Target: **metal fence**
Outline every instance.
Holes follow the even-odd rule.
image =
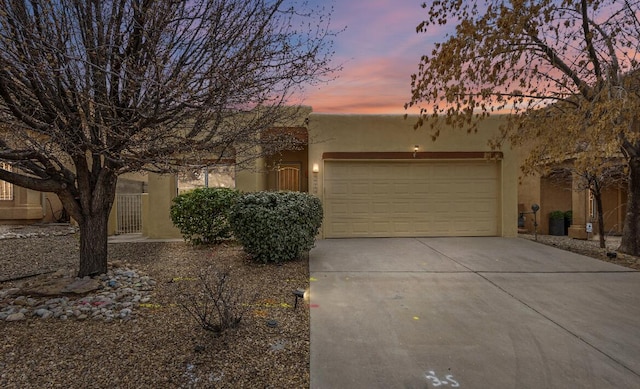
[[[142,194],[119,194],[117,197],[117,221],[116,234],[142,233]]]

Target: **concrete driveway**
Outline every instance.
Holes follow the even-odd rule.
[[[310,254],[311,358],[311,388],[535,388],[640,388],[640,272],[517,238],[392,238],[386,239],[365,239],[319,240]]]

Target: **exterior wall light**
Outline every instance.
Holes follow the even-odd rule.
[[[318,193],[319,169],[320,171],[319,164],[317,163],[313,163],[312,166],[312,173],[313,171],[312,178],[312,193],[317,195]]]
[[[416,153],[417,153],[419,149],[419,145],[415,145],[413,151],[413,158],[416,158]]]

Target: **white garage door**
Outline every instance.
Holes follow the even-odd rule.
[[[428,236],[494,236],[498,234],[498,162],[494,161],[401,161],[325,161],[324,198],[325,219],[323,223],[324,234],[327,238],[350,237],[405,237]]]

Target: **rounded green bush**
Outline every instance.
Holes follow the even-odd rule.
[[[549,216],[551,220],[563,220],[565,217],[565,213],[561,211],[552,211]]]
[[[298,258],[302,254],[308,252],[314,245],[315,238],[322,223],[323,213],[321,202],[317,197],[302,192],[256,192],[242,195],[234,206],[230,219],[231,224],[235,238],[243,245],[245,251],[255,259],[266,263],[271,261],[277,263]]]
[[[174,198],[170,211],[171,220],[180,231],[185,241],[190,242],[195,245],[202,244],[217,243],[231,236],[231,228],[229,222],[229,216],[233,206],[239,197],[239,193],[236,189],[224,188],[200,188],[181,194]]]

